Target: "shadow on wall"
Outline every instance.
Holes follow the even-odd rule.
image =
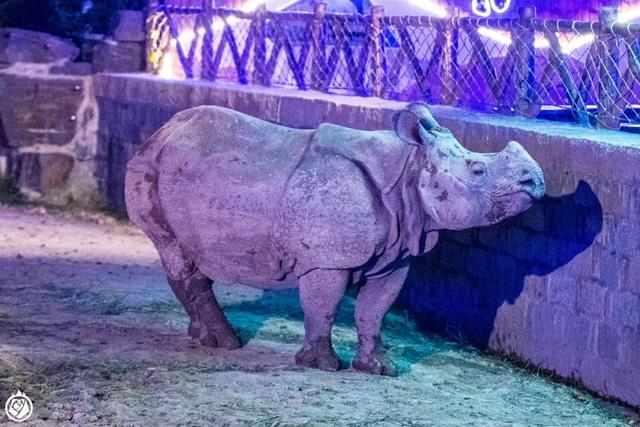
[[[437,246],[428,255],[414,260],[410,273],[398,303],[407,308],[421,328],[468,342],[482,349],[487,348],[498,309],[504,302],[512,304],[523,291],[525,278],[529,275],[543,276],[568,263],[577,255],[588,248],[602,228],[602,208],[597,197],[586,182],[580,181],[574,193],[558,197],[545,197],[525,213],[493,226],[471,230],[443,232]]]

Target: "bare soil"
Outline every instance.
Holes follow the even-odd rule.
[[[34,402],[34,415],[25,425],[129,426],[168,425],[317,426],[353,425],[408,426],[441,425],[612,426],[633,424],[635,415],[627,409],[601,401],[583,392],[550,381],[473,350],[417,331],[406,318],[397,312],[387,316],[384,334],[389,351],[402,371],[397,378],[370,376],[346,368],[354,353],[353,300],[345,297],[334,334],[334,343],[345,368],[335,373],[299,368],[292,362],[304,332],[296,291],[260,291],[240,285],[215,285],[215,290],[245,345],[235,352],[201,347],[186,336],[187,317],[166,284],[156,253],[148,240],[130,225],[101,215],[51,213],[41,208],[0,206],[0,406],[17,388],[28,394]],[[10,423],[1,411],[0,423]]]

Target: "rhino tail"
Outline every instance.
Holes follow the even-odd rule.
[[[186,259],[173,231],[167,221],[161,203],[158,187],[159,176],[158,165],[160,155],[167,141],[163,128],[151,137],[134,155],[128,162],[125,179],[125,202],[130,220],[148,236],[158,251],[166,272],[170,279],[181,280],[193,273],[193,262]]]

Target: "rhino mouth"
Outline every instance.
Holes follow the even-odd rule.
[[[527,194],[535,200],[539,200],[544,196],[545,192],[545,187],[543,179],[537,178],[530,178],[522,180],[518,183],[520,187],[519,192],[523,192]]]
[[[526,190],[522,189],[507,193],[504,193],[494,196],[493,201],[504,203],[516,198],[521,198],[534,200],[539,198],[533,192]]]
[[[485,220],[492,224],[526,210],[533,204],[536,199],[535,195],[523,189],[511,192],[497,195],[492,198],[491,209],[485,215]]]
[[[511,199],[517,199],[522,198],[534,200],[540,200],[544,196],[545,192],[544,186],[540,186],[532,180],[528,180],[523,183],[522,187],[514,191],[509,192],[500,194],[495,196],[493,200],[500,201],[505,201]]]

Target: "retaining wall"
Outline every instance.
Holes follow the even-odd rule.
[[[434,251],[415,261],[399,302],[406,307],[423,328],[467,340],[478,346],[509,355],[577,381],[600,394],[640,406],[640,139],[637,135],[594,130],[527,119],[485,115],[448,107],[433,107],[434,115],[468,148],[478,151],[498,151],[511,139],[521,142],[544,169],[549,195],[527,213],[492,227],[468,231],[443,233]],[[294,127],[313,127],[324,121],[365,129],[389,128],[391,114],[404,104],[384,100],[332,96],[310,92],[204,84],[200,82],[168,81],[147,76],[96,75],[94,85],[100,111],[98,156],[107,160],[99,175],[103,195],[113,210],[124,210],[122,191],[125,163],[134,150],[175,112],[204,103],[229,107],[264,119]]]

